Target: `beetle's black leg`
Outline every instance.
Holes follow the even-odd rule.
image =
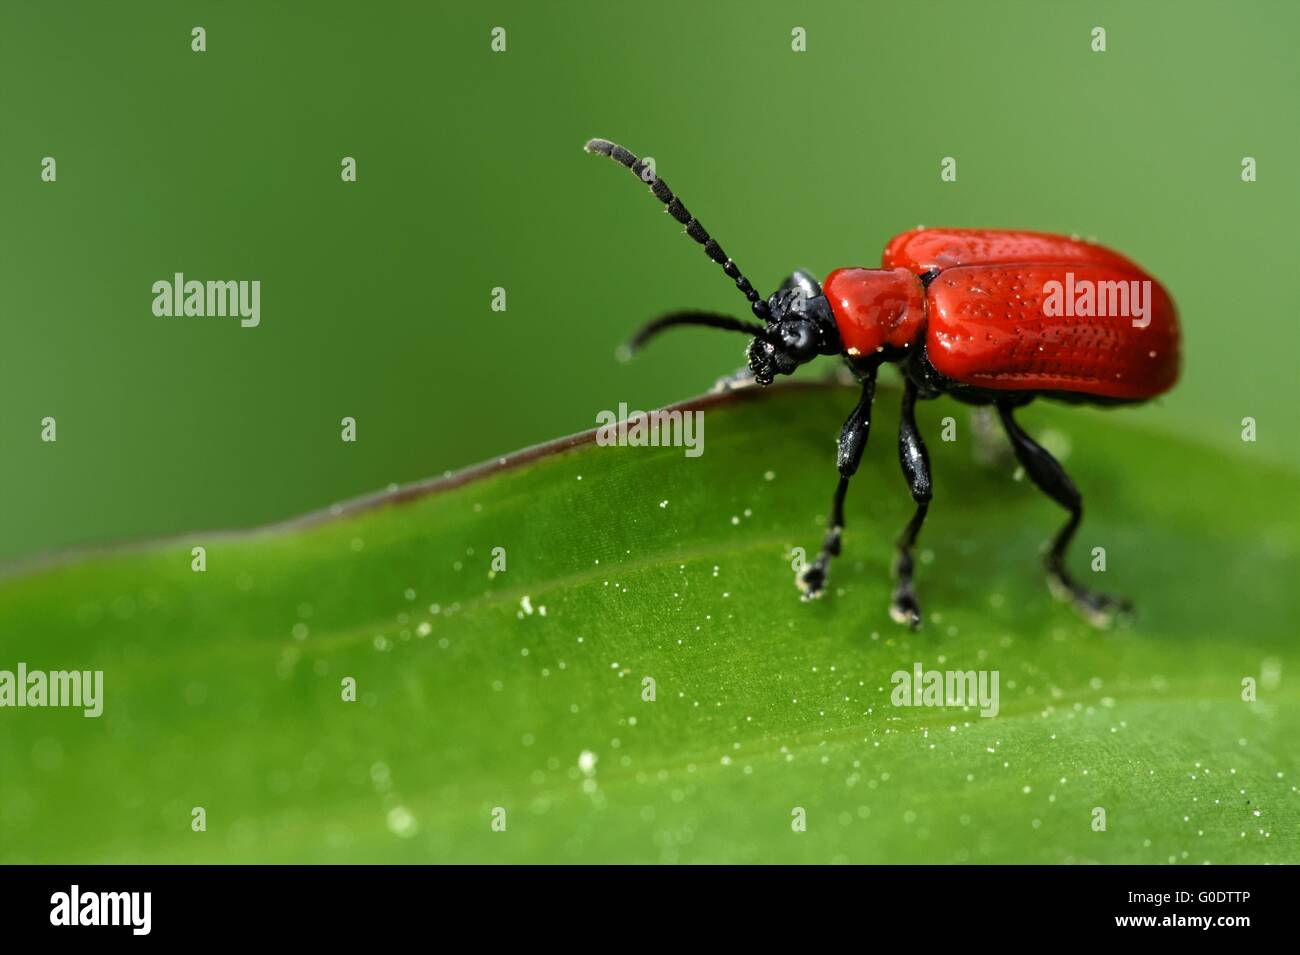
[[[825,588],[830,560],[841,553],[841,539],[843,528],[843,508],[850,478],[858,468],[869,433],[871,407],[875,388],[876,368],[863,375],[860,400],[843,425],[838,443],[837,464],[840,476],[834,496],[825,538],[816,560],[807,566],[797,578],[797,584],[803,592],[803,599],[808,600],[821,596]]]
[[[849,476],[841,474],[835,492],[826,534],[817,558],[803,570],[797,579],[797,584],[803,592],[803,600],[810,600],[822,596],[827,581],[830,559],[840,555],[843,524],[843,506],[849,483]]]
[[[1065,553],[1082,519],[1082,498],[1075,485],[1058,462],[1018,426],[1013,417],[1013,403],[999,401],[998,408],[1002,422],[1018,460],[1034,483],[1054,500],[1070,512],[1070,518],[1053,540],[1045,561],[1052,589],[1060,596],[1071,600],[1090,621],[1099,626],[1106,625],[1115,611],[1125,612],[1132,608],[1128,601],[1084,588],[1071,577],[1065,566]]]
[[[909,377],[906,382],[901,406],[899,440],[900,463],[916,506],[916,511],[898,540],[897,583],[892,596],[890,612],[893,619],[916,630],[921,624],[920,610],[912,585],[913,565],[912,550],[927,513],[932,491],[928,454],[916,424],[915,407],[917,387]]]

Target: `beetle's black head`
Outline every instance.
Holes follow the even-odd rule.
[[[665,207],[666,212],[684,226],[686,232],[724,272],[746,298],[755,317],[765,323],[761,325],[719,314],[693,311],[670,314],[645,325],[625,346],[628,354],[668,328],[687,325],[708,327],[740,332],[754,338],[748,350],[748,364],[759,384],[770,385],[778,374],[786,374],[820,354],[836,354],[842,349],[832,312],[816,280],[806,272],[795,272],[778,291],[765,301],[735,264],[656,172],[653,160],[639,158],[622,146],[604,139],[591,139],[585,147],[588,152],[608,157],[630,170]]]
[[[796,271],[767,301],[768,312],[764,337],[755,337],[748,349],[748,365],[760,385],[770,385],[777,375],[790,374],[800,366],[820,355],[837,354],[841,349],[839,334],[828,302],[815,279],[808,272]]]

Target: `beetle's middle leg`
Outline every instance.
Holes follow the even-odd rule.
[[[1027,435],[1014,420],[1011,402],[998,402],[998,411],[1017,459],[1033,482],[1050,497],[1070,512],[1068,521],[1055,537],[1046,556],[1045,563],[1053,590],[1067,598],[1095,625],[1104,626],[1115,611],[1125,612],[1132,608],[1127,600],[1084,588],[1072,578],[1065,566],[1066,551],[1082,519],[1082,496],[1061,465],[1046,450]]]
[[[916,629],[921,623],[920,609],[912,585],[913,566],[912,551],[927,513],[932,491],[928,454],[915,421],[916,385],[909,377],[906,381],[901,407],[899,439],[900,463],[916,506],[915,513],[898,540],[897,583],[892,596],[890,612],[894,620]]]
[[[817,598],[823,593],[827,580],[830,560],[840,554],[843,528],[843,508],[850,478],[857,470],[868,438],[872,403],[875,387],[875,368],[863,378],[860,400],[843,425],[838,443],[837,466],[840,476],[834,496],[825,537],[817,558],[800,573],[796,580],[805,600]]]

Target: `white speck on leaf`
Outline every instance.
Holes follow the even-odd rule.
[[[418,823],[410,810],[403,806],[396,806],[388,812],[386,820],[388,829],[401,838],[410,838],[416,835],[418,831]]]

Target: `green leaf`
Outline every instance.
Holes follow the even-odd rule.
[[[0,861],[553,861],[1296,862],[1299,827],[1296,476],[1253,461],[1250,443],[1235,457],[1140,430],[1138,413],[1035,405],[1021,416],[1027,431],[1059,449],[1088,506],[1071,562],[1079,577],[1136,600],[1134,622],[1098,632],[1048,595],[1038,553],[1065,515],[1014,470],[1003,440],[975,441],[969,410],[946,400],[921,406],[936,486],[916,577],[926,625],[914,634],[888,619],[892,542],[913,510],[896,461],[896,391],[877,398],[876,432],[850,492],[844,550],[824,600],[799,601],[790,549],[816,550],[834,482],[834,438],[856,395],[840,388],[793,387],[704,402],[705,454],[689,459],[680,448],[610,448],[580,439],[491,468],[260,532],[208,534],[67,561],[0,582],[0,668],[104,670],[104,715],[91,719],[72,709],[0,709]],[[1000,711],[891,705],[894,672],[924,669],[998,671]],[[207,571],[191,571],[191,547],[207,547]],[[1106,573],[1088,570],[1093,547],[1106,548]],[[941,441],[941,417],[954,418],[957,441]],[[505,548],[506,571],[490,574],[494,547]],[[192,808],[206,810],[206,832],[191,831]],[[343,678],[356,679],[358,701],[342,700]],[[1242,700],[1245,677],[1257,681],[1258,701]],[[791,828],[795,808],[805,810],[806,832]],[[505,809],[505,832],[491,828],[495,808]],[[1095,808],[1105,809],[1106,831],[1093,831]]]

